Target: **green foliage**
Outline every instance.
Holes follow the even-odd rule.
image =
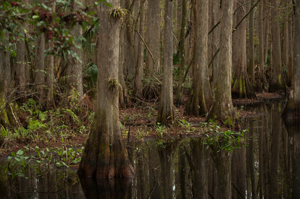
[[[158,122],[155,126],[155,130],[157,131],[159,136],[162,138],[163,138],[163,135],[166,130],[166,126],[162,125],[159,123]]]
[[[178,52],[175,54],[173,54],[173,65],[176,65],[180,63],[180,53]]]
[[[30,147],[30,148],[27,147],[23,150],[19,150],[17,153],[11,152],[11,156],[8,156],[7,161],[8,159],[8,167],[10,172],[8,174],[12,176],[12,178],[17,177],[15,176],[26,177],[25,172],[28,167],[29,163],[37,163],[36,168],[37,173],[39,173],[39,169],[43,166],[47,166],[48,168],[59,167],[65,167],[69,168],[70,165],[74,165],[80,163],[81,159],[82,148],[76,149],[66,147],[46,148],[45,150],[41,150],[37,145],[35,148]],[[18,167],[12,173],[12,169],[10,169],[13,165]],[[34,153],[32,156],[32,151]]]
[[[81,61],[76,53],[70,50],[71,45],[81,49],[81,44],[86,41],[84,37],[75,37],[71,31],[76,24],[79,24],[84,30],[97,20],[94,18],[94,12],[87,13],[80,2],[74,1],[56,0],[56,10],[53,12],[53,5],[47,1],[43,2],[39,1],[35,1],[31,4],[25,4],[20,0],[16,0],[14,1],[0,1],[0,50],[3,49],[10,52],[14,57],[16,48],[15,47],[16,42],[21,41],[29,41],[27,40],[33,36],[29,35],[29,31],[24,25],[30,23],[35,30],[35,35],[33,37],[37,37],[40,33],[45,33],[46,42],[52,43],[52,47],[46,50],[46,54],[51,54],[59,56],[65,53],[66,54]],[[105,0],[97,0],[96,5],[100,4],[101,2],[111,7],[111,5]],[[76,8],[75,4],[79,4],[81,8],[75,9]]]
[[[57,140],[61,139],[63,143],[67,138],[76,136],[77,133],[87,133],[89,130],[94,117],[94,112],[84,119],[86,120],[81,120],[79,116],[75,112],[80,109],[74,107],[73,109],[67,108],[61,108],[53,110],[43,111],[39,110],[38,104],[32,99],[28,99],[28,102],[19,107],[22,112],[23,117],[27,118],[22,120],[22,125],[14,129],[3,128],[5,127],[0,128],[0,147],[5,147],[12,143],[16,141],[25,143],[38,142],[43,141],[41,142],[47,143],[51,140]],[[76,102],[73,102],[75,107]]]
[[[85,68],[83,73],[85,73],[83,74],[87,76],[86,77],[90,85],[90,87],[92,87],[96,85],[97,79],[98,70],[97,66],[93,63],[89,63],[83,68]]]
[[[119,7],[117,8],[112,8],[110,11],[110,15],[115,18],[122,19],[123,21],[123,17],[127,15],[125,14],[128,14],[128,10],[127,9],[123,9]]]

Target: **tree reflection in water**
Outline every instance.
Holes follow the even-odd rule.
[[[247,198],[297,198],[300,194],[300,123],[292,123],[286,122],[284,126],[281,115],[282,105],[279,101],[249,109],[261,113],[253,117],[244,119],[241,126],[250,130],[244,136],[251,139],[247,141],[248,147],[234,149],[229,152],[225,150],[215,150],[214,146],[209,147],[204,138],[198,139],[189,138],[184,140],[152,141],[141,143],[130,143],[128,149],[131,161],[136,171],[135,178],[127,180],[122,179],[110,180],[104,180],[79,177],[75,174],[58,175],[60,171],[53,171],[42,174],[37,174],[33,168],[28,168],[25,175],[29,177],[28,179],[16,176],[13,180],[5,164],[1,165],[0,192],[0,198],[65,198],[76,199],[80,198],[131,199],[149,198],[153,199],[166,198]]]

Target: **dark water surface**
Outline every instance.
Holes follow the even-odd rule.
[[[12,180],[8,170],[3,164],[1,168],[0,189],[0,198],[39,198],[44,199],[72,198],[77,199],[84,198],[127,199],[135,198],[139,199],[148,198],[158,199],[163,198],[167,199],[172,198],[256,198],[300,198],[300,128],[296,126],[286,126],[280,116],[284,105],[280,102],[273,101],[272,103],[261,105],[250,110],[261,113],[257,116],[248,118],[243,121],[242,128],[249,129],[245,136],[249,146],[235,149],[230,152],[222,151],[218,152],[204,144],[202,140],[189,139],[170,142],[163,145],[161,141],[130,144],[128,150],[136,172],[135,178],[131,180],[99,181],[87,178],[79,178],[74,171],[67,171],[55,170],[38,174],[34,168],[27,168],[26,173],[27,178],[17,176]]]

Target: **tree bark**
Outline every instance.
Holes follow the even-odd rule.
[[[237,28],[236,30],[233,34],[233,56],[232,54],[233,62],[233,68],[234,72],[233,83],[233,92],[238,94],[239,98],[255,98],[255,95],[254,90],[250,81],[247,73],[246,46],[246,21],[244,20]],[[246,0],[242,0],[235,3],[237,9],[236,14],[235,21],[235,25],[241,21],[246,14]],[[249,57],[250,60],[254,58]],[[250,61],[250,66],[251,66],[251,62]],[[251,52],[250,55],[251,57]],[[254,72],[252,75],[253,76]]]
[[[147,71],[150,75],[154,73],[155,74],[159,73],[161,67],[160,64],[160,25],[161,19],[160,15],[161,11],[160,6],[160,0],[150,0],[152,1],[148,1],[148,16],[147,20],[148,24],[147,30],[148,40],[148,46],[152,54],[155,61],[155,64],[149,52],[146,53],[146,63]]]
[[[258,78],[256,82],[256,90],[261,92],[267,85],[265,85],[266,80],[265,77],[264,73],[265,57],[265,49],[264,51],[265,46],[265,42],[268,42],[264,40],[265,38],[265,31],[264,27],[265,21],[266,20],[264,16],[265,14],[264,10],[265,8],[265,0],[261,0],[260,4],[259,5],[259,48],[259,63],[257,77]]]
[[[139,98],[143,98],[143,92],[142,94],[143,85],[143,81],[142,83],[143,77],[144,59],[144,49],[145,47],[142,39],[139,36],[138,45],[138,51],[137,60],[135,68],[134,90],[134,93],[135,97]],[[141,37],[144,38],[144,14],[145,10],[144,9],[144,5],[143,0],[140,0],[140,10],[139,25],[139,29],[138,31]]]
[[[129,10],[129,14],[127,15],[126,16],[126,21],[124,25],[125,26],[124,37],[124,49],[126,53],[125,52],[124,63],[124,73],[126,77],[130,79],[133,78],[134,74],[134,42],[133,44],[134,40],[133,38],[132,27],[133,25],[131,17],[134,4],[137,0],[134,0],[133,5],[129,4],[132,3],[128,0],[126,0],[125,3],[125,8]]]
[[[67,67],[67,95],[69,95],[72,90],[76,92],[76,94],[79,98],[80,100],[83,95],[82,71],[82,63],[81,61],[83,56],[82,55],[82,50],[77,48],[76,46],[73,46],[69,49],[77,54],[77,58],[73,57],[69,54],[68,56]],[[72,34],[75,38],[79,38],[82,34],[82,29],[80,25],[76,24],[72,30]],[[71,3],[74,3],[74,8],[76,9],[80,8],[80,7],[79,3],[83,3],[82,0],[76,1],[72,0]],[[76,45],[80,46],[81,44],[76,42],[74,39],[75,45]]]
[[[283,42],[284,46],[284,50],[283,61],[287,70],[287,86],[291,87],[292,77],[292,71],[288,70],[291,68],[290,65],[290,31],[290,20],[288,15],[286,18],[285,16],[284,27],[284,40]],[[285,0],[284,5],[287,7],[289,7],[289,1],[287,0]]]
[[[16,84],[19,88],[18,91],[19,91],[18,96],[22,97],[20,99],[23,103],[25,99],[24,97],[26,90],[25,92],[26,82],[26,76],[25,70],[26,66],[25,51],[25,41],[18,41],[16,45]]]
[[[299,77],[300,75],[300,1],[296,1],[295,8],[295,29],[294,50],[294,66],[292,84],[292,88],[289,93],[289,96],[288,101],[283,114],[288,117],[287,119],[295,121],[296,119],[300,117],[300,81]]]
[[[218,71],[218,80],[216,84],[215,92],[215,96],[214,100],[213,105],[207,117],[207,120],[212,119],[216,119],[216,118],[220,119],[224,121],[229,120],[232,122],[234,115],[231,93],[231,88],[232,54],[232,35],[233,13],[233,0],[228,0],[226,1],[222,1],[222,15],[221,25],[220,29],[222,30],[220,36],[220,63]]]
[[[254,15],[255,9],[253,9],[250,14],[249,19],[249,67],[248,67],[250,79],[251,83],[254,83],[255,81],[254,69],[255,65],[254,61],[255,57],[254,50]],[[255,1],[251,0],[251,9],[254,5],[254,2]]]
[[[186,23],[187,7],[186,0],[182,0],[182,6],[181,4],[182,9],[181,13],[182,11],[181,17],[182,15],[181,23],[179,47],[180,55],[180,64],[178,74],[178,83],[176,91],[176,104],[177,106],[182,104],[183,103],[182,94],[183,90],[182,90],[184,82],[185,63],[185,37]]]
[[[218,79],[218,71],[220,58],[220,54],[218,53],[213,61],[213,66],[212,64],[213,70],[212,79],[212,83],[213,91],[216,87],[216,86]],[[214,44],[213,53],[214,53],[219,49],[220,41],[220,28],[218,25],[213,32],[213,46]],[[218,23],[220,20],[220,0],[218,0],[213,2],[213,9],[214,25]]]
[[[193,86],[192,95],[191,95],[187,106],[185,110],[187,114],[199,115],[205,115],[207,112],[207,105],[205,97],[205,82],[207,81],[208,73],[207,75],[208,67],[208,14],[209,4],[205,1],[200,0],[200,1],[195,2],[194,8],[194,15],[196,15],[195,20],[197,30],[196,34],[195,45],[195,60],[194,65]]]
[[[45,49],[45,35],[43,32],[42,34],[38,36],[36,44],[36,75],[35,82],[36,86],[35,86],[39,93],[39,98],[43,97],[43,91],[45,80],[45,55],[44,57]]]
[[[47,92],[45,98],[46,96],[46,104],[48,108],[53,108],[54,104],[54,98],[53,94],[54,90],[54,56],[52,55],[47,55],[45,58],[45,66],[46,75],[45,80],[47,88]],[[48,48],[49,48],[53,45],[50,43],[47,44]]]
[[[109,7],[105,4],[101,4],[97,11],[98,15],[101,20],[101,24],[99,28],[99,37],[97,45],[97,63],[98,71],[102,71],[98,75],[97,94],[97,98],[94,122],[93,123],[82,157],[78,172],[88,176],[93,176],[97,178],[115,178],[113,177],[129,178],[134,175],[134,170],[128,158],[128,154],[124,144],[119,125],[118,90],[119,49],[120,43],[120,31],[121,19],[110,15]],[[120,4],[119,0],[111,0],[110,3],[113,7],[118,8]]]
[[[164,41],[164,57],[163,80],[161,93],[160,106],[158,111],[157,122],[161,123],[162,124],[166,124],[173,121],[174,117],[173,100],[173,76],[172,78],[173,70],[173,36],[171,36],[173,31],[173,0],[168,0],[166,1],[165,10],[165,18]]]
[[[272,20],[271,26],[272,46],[271,54],[272,54],[271,58],[272,60],[271,65],[272,69],[272,73],[271,78],[269,83],[270,85],[269,90],[270,92],[274,92],[279,90],[284,89],[284,82],[282,75],[282,66],[281,47],[280,30],[280,26],[278,16],[278,5],[277,1],[273,0],[271,2],[271,15],[272,17],[271,22]]]

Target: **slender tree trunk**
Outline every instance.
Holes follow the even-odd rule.
[[[43,32],[42,34],[38,36],[36,44],[36,76],[35,81],[36,87],[39,93],[39,97],[42,98],[43,94],[43,90],[45,82],[45,54],[44,56],[45,50],[45,35]]]
[[[124,72],[125,76],[130,79],[134,76],[134,41],[133,37],[132,28],[133,25],[131,17],[132,17],[132,12],[134,4],[134,3],[139,0],[132,0],[134,1],[132,5],[130,0],[125,0],[125,8],[129,10],[130,14],[126,15],[126,21],[124,25],[125,26],[124,37],[124,49],[126,53],[125,52],[124,63],[125,67],[123,68],[125,69]]]
[[[143,88],[143,81],[142,83],[143,77],[144,59],[144,49],[145,47],[142,39],[139,36],[138,49],[138,53],[137,60],[135,68],[134,90],[135,97],[140,98],[144,97],[143,96],[142,90]],[[145,10],[144,9],[144,5],[143,0],[140,0],[140,10],[139,25],[139,29],[138,31],[141,37],[144,38],[144,14]]]
[[[244,20],[238,27],[234,33],[233,34],[233,56],[232,54],[233,62],[234,79],[233,82],[233,91],[237,93],[238,93],[239,98],[255,98],[255,94],[253,89],[252,84],[249,80],[248,73],[247,75],[246,50],[246,21]],[[237,2],[235,7],[238,8],[237,13],[236,11],[235,25],[241,21],[246,14],[246,0],[242,0]]]
[[[294,36],[295,30],[295,25],[294,23],[295,19],[295,15],[292,15],[290,20],[289,21],[289,35],[290,43],[289,47],[290,47],[289,53],[289,57],[288,74],[288,79],[290,79],[291,83],[290,81],[291,85],[290,84],[291,88],[293,83],[294,65],[294,45],[295,34]]]
[[[212,84],[213,90],[215,89],[217,84],[218,78],[218,71],[220,58],[220,54],[218,53],[213,61],[213,77]],[[220,0],[216,0],[218,1],[213,1],[213,9],[214,25],[218,23],[220,19]],[[220,35],[220,28],[218,25],[213,32],[213,46],[214,44],[213,53],[214,53],[219,49]]]
[[[82,56],[82,50],[75,47],[77,46],[73,46],[69,49],[77,54],[77,58],[72,56],[73,55],[68,55],[67,68],[67,95],[69,95],[72,90],[76,92],[76,94],[79,98],[80,99],[83,95],[82,71],[82,62],[81,64]],[[82,34],[82,29],[80,25],[76,24],[72,30],[72,33],[75,38],[79,38]],[[75,9],[80,8],[80,7],[79,3],[83,3],[82,0],[77,1],[73,0],[70,3],[74,3],[74,7]],[[76,43],[74,44],[79,46],[82,44],[74,42]]]
[[[26,66],[25,51],[26,53],[25,46],[25,41],[18,41],[16,45],[16,65],[15,63],[16,71],[16,86],[20,87],[19,88],[19,93],[17,94],[21,97],[21,101],[24,102],[25,98],[24,99],[25,93],[26,75],[25,70]]]
[[[135,71],[134,71],[137,64],[137,62],[139,51],[139,44],[140,38],[137,32],[135,31],[134,34],[134,67],[131,69],[129,69],[129,75],[133,74],[132,75],[132,79],[134,76]],[[141,8],[140,7],[140,0],[135,0],[134,11],[134,21],[135,21],[133,29],[135,30],[139,30],[139,22],[138,24],[139,18],[139,13]]]
[[[181,4],[182,10],[182,15],[181,13],[182,18],[181,20],[180,39],[179,49],[180,53],[180,63],[178,75],[178,83],[176,91],[176,105],[181,105],[183,102],[182,96],[184,80],[185,64],[185,40],[186,24],[187,6],[186,0],[182,0],[182,6]]]
[[[249,67],[248,67],[250,79],[251,83],[254,83],[255,81],[254,66],[255,68],[254,58],[255,60],[254,45],[254,15],[255,9],[253,9],[250,14],[249,21]],[[251,1],[251,8],[253,7],[255,2],[252,0]]]
[[[295,25],[295,29],[294,50],[294,66],[292,84],[292,89],[290,90],[287,105],[285,106],[284,115],[288,117],[289,120],[297,120],[297,119],[300,115],[300,78],[299,80],[300,72],[300,1],[296,1],[295,6],[295,17],[294,21]]]
[[[286,70],[287,69],[289,68],[289,49],[290,51],[289,44],[290,46],[289,41],[290,43],[289,36],[289,23],[290,22],[286,21],[284,23],[284,42],[283,40],[284,46],[284,52],[282,53],[284,53],[283,57]],[[287,74],[287,86],[291,86],[291,76],[289,72]]]
[[[288,70],[292,67],[290,67],[290,33],[290,29],[289,24],[290,26],[290,21],[288,17],[287,16],[284,22],[284,53],[284,58],[283,56],[285,66],[287,70],[287,86],[291,87],[292,78],[292,76],[291,72],[293,72]],[[289,5],[289,1],[287,0],[286,0],[284,5],[287,7]]]
[[[270,0],[264,0],[265,5],[264,8],[265,6],[264,12],[265,10],[264,19],[264,33],[265,31],[264,35],[265,37],[264,42],[265,40],[264,47],[265,52],[264,56],[265,62],[266,63],[268,59],[268,56],[270,48],[269,49],[270,45],[269,39],[270,31],[270,5],[271,7],[270,2]]]
[[[10,57],[10,53],[6,51],[1,49],[0,52],[0,103],[0,124],[4,127],[10,126],[15,126],[17,121],[15,121],[15,115],[14,117],[15,112],[14,105],[10,104],[10,103],[7,98],[8,95],[10,90],[9,88],[12,86],[11,83],[11,70]],[[1,45],[7,45],[5,41],[4,43],[0,44]]]
[[[133,176],[134,172],[133,168],[129,160],[127,151],[123,141],[119,125],[118,90],[118,77],[119,61],[120,31],[121,19],[110,15],[109,7],[102,3],[98,9],[98,16],[101,20],[101,24],[99,28],[99,37],[97,45],[97,57],[102,58],[97,60],[98,71],[102,71],[98,75],[97,94],[97,98],[94,122],[93,123],[82,157],[78,172],[88,176],[93,176],[99,178],[110,178],[119,177],[128,178]],[[110,3],[113,7],[119,7],[120,3],[119,0],[111,0]]]
[[[173,102],[173,76],[172,78],[173,70],[173,38],[172,34],[173,28],[173,0],[166,0],[165,9],[165,18],[164,41],[164,59],[163,78],[161,94],[160,105],[158,112],[157,121],[158,122],[162,124],[166,124],[173,120],[174,115]]]
[[[124,36],[125,34],[123,33],[127,30],[126,29],[124,25],[121,29],[120,37],[121,35],[120,42],[120,53],[119,60],[120,58],[119,65],[119,104],[124,107],[125,107],[128,102],[129,104],[129,99],[128,95],[127,88],[125,81],[125,76],[123,67],[124,62],[123,61],[126,53],[124,52],[125,48],[125,41],[124,43],[125,38],[121,36]]]
[[[261,93],[266,86],[264,83],[266,82],[264,73],[265,55],[265,49],[264,51],[265,46],[265,42],[268,42],[264,40],[265,38],[265,31],[264,27],[265,21],[266,20],[264,16],[265,14],[265,10],[264,12],[265,6],[265,0],[261,0],[260,4],[259,5],[259,48],[259,62],[257,78],[258,78],[256,84],[256,90],[260,91]]]
[[[231,95],[231,82],[232,60],[232,34],[233,12],[233,0],[228,0],[226,1],[222,1],[222,17],[221,24],[220,30],[221,28],[220,45],[220,63],[218,71],[218,79],[215,90],[215,96],[214,100],[213,105],[207,117],[207,120],[212,119],[218,118],[224,121],[228,120],[233,121],[234,113]]]
[[[45,58],[45,67],[46,75],[45,80],[47,87],[46,99],[47,107],[50,108],[54,106],[54,100],[53,96],[54,88],[54,56],[52,55],[47,55]],[[47,45],[48,47],[46,48],[49,48],[53,45],[49,43]]]
[[[271,75],[269,91],[274,92],[278,90],[284,89],[284,80],[282,76],[282,66],[281,49],[280,28],[280,26],[278,17],[278,5],[277,1],[273,0],[271,2],[271,15],[272,17],[271,22],[272,20],[271,26],[272,46],[272,57],[271,55],[272,63],[271,61],[272,67],[272,75]]]
[[[151,56],[149,52],[147,52],[146,61],[146,63],[147,71],[150,75],[154,73],[155,74],[159,73],[160,68],[160,26],[161,20],[160,13],[161,15],[160,2],[162,0],[150,0],[152,1],[148,1],[148,16],[147,20],[148,24],[147,30],[148,38],[148,46],[153,56],[153,59]]]

